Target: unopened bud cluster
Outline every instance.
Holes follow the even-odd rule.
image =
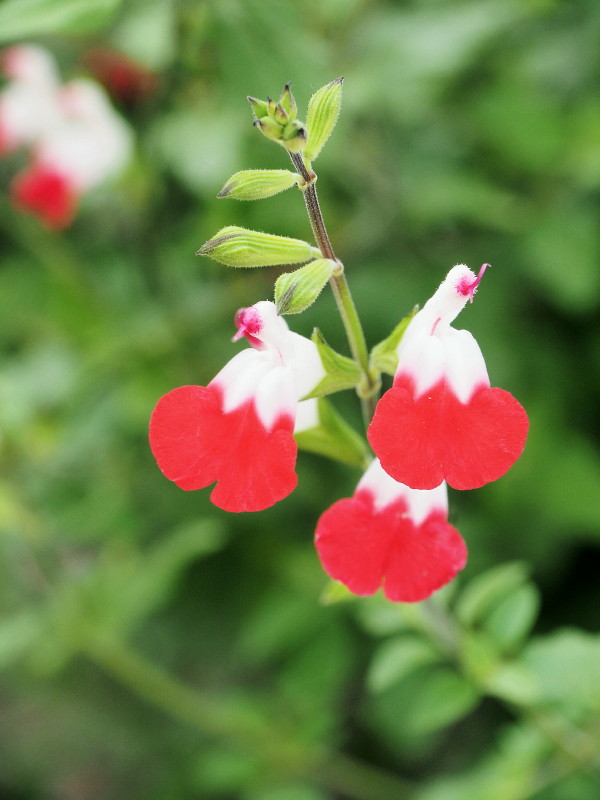
[[[291,153],[298,153],[304,148],[307,138],[307,131],[304,123],[296,119],[297,113],[297,106],[289,85],[291,84],[287,83],[277,103],[269,97],[263,101],[250,96],[248,98],[254,114],[254,125],[259,128],[264,135],[282,145]]]

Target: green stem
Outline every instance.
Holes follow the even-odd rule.
[[[290,153],[291,160],[303,180],[301,188],[314,236],[323,257],[334,261],[336,265],[330,283],[345,330],[352,355],[362,371],[362,379],[356,390],[361,400],[364,421],[366,427],[372,419],[378,399],[380,384],[379,374],[372,370],[369,364],[369,354],[362,326],[344,271],[343,264],[336,256],[330,241],[321,211],[316,188],[316,174],[309,170],[301,153]]]
[[[205,735],[223,738],[263,757],[286,778],[298,777],[316,781],[328,790],[352,800],[396,800],[401,797],[407,799],[411,784],[379,769],[363,763],[345,754],[328,752],[320,748],[309,749],[303,744],[294,740],[291,731],[293,724],[284,728],[272,719],[240,709],[239,704],[207,696],[198,689],[187,686],[131,649],[124,643],[113,638],[93,636],[93,631],[82,647],[84,654],[94,663],[137,695],[175,719],[188,724]]]

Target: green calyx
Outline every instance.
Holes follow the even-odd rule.
[[[207,255],[226,266],[237,267],[256,267],[291,264],[301,264],[321,255],[318,249],[301,240],[250,230],[236,226],[227,226],[220,230],[197,251],[195,255]]]
[[[273,170],[260,169],[256,170],[246,170],[238,172],[230,177],[217,196],[219,198],[229,198],[247,201],[268,198],[297,184],[300,179],[298,175],[288,170]]]
[[[317,298],[331,277],[336,263],[328,259],[317,259],[293,272],[283,274],[276,280],[274,297],[278,313],[282,315],[300,313],[310,306]]]

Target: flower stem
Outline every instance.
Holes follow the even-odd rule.
[[[365,425],[367,427],[373,416],[378,399],[380,384],[379,374],[370,367],[368,350],[362,326],[350,290],[342,262],[335,255],[325,224],[320,207],[316,187],[316,174],[309,169],[301,153],[289,153],[290,157],[303,182],[300,186],[315,239],[323,257],[334,261],[336,265],[330,283],[340,315],[342,319],[352,355],[362,371],[362,379],[357,388],[357,393],[360,397]]]

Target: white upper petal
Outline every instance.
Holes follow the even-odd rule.
[[[475,389],[482,385],[489,386],[489,379],[484,359],[476,340],[468,331],[455,329],[450,324],[469,299],[457,289],[461,282],[471,283],[477,277],[464,265],[456,265],[432,297],[410,322],[398,347],[398,364],[396,376],[405,375],[414,380],[416,397],[419,397],[444,378],[460,401],[467,403]]]
[[[363,489],[369,490],[374,499],[374,505],[377,510],[381,510],[400,498],[404,499],[408,506],[408,514],[415,525],[421,524],[432,511],[440,511],[447,517],[448,506],[447,489],[445,481],[432,490],[420,490],[412,489],[394,480],[383,470],[378,459],[374,459],[357,486],[356,491]]]

